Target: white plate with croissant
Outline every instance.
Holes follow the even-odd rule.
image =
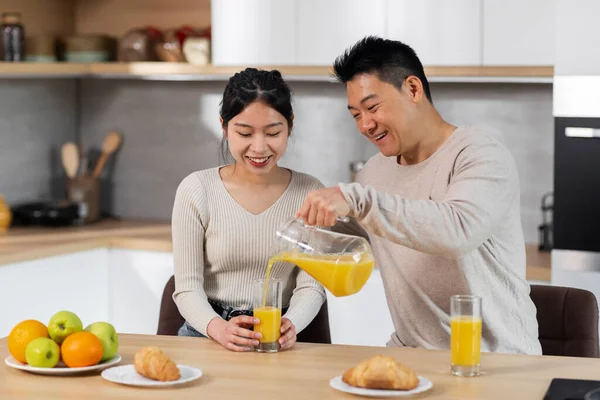
[[[198,379],[203,375],[200,369],[184,365],[176,364],[164,353],[158,347],[150,346],[141,349],[137,351],[134,357],[134,364],[124,365],[111,368],[104,370],[101,375],[105,379],[115,383],[133,386],[170,386],[183,384]]]
[[[375,397],[392,397],[407,396],[427,391],[433,387],[433,383],[428,379],[421,376],[417,376],[411,369],[401,364],[391,357],[377,355],[368,359],[362,361],[354,367],[346,370],[343,375],[335,377],[330,380],[330,386],[335,389],[344,392],[362,396]]]

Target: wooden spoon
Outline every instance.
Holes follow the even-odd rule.
[[[69,178],[75,178],[79,167],[79,152],[78,147],[74,144],[76,143],[68,142],[62,145],[62,163],[65,170],[66,174]]]
[[[102,152],[97,162],[93,172],[93,177],[99,177],[109,156],[118,149],[122,141],[122,135],[116,132],[110,132],[105,138],[102,145]]]

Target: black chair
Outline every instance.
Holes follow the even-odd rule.
[[[539,338],[544,355],[583,357],[599,358],[599,342],[598,321],[599,317],[597,300],[594,294],[586,290],[566,287],[539,285],[531,285],[531,291],[530,295],[537,309],[537,319],[539,327]]]

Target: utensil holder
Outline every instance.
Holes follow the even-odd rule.
[[[89,223],[98,220],[100,216],[101,186],[99,178],[97,178],[90,176],[85,176],[83,177],[76,177],[67,180],[67,191],[66,196],[68,200],[76,203],[79,205],[80,217],[80,223]]]

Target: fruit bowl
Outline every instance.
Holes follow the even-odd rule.
[[[107,368],[118,364],[121,360],[121,356],[117,354],[112,358],[103,362],[101,362],[95,365],[84,367],[68,368],[61,360],[54,368],[49,368],[33,367],[27,364],[22,363],[11,356],[6,357],[5,360],[6,365],[13,368],[37,374],[48,375],[71,375],[86,372],[101,371]]]
[[[121,358],[118,354],[118,335],[113,325],[105,321],[96,321],[89,325],[84,330],[82,320],[73,312],[66,310],[55,312],[47,325],[35,319],[25,319],[18,323],[12,328],[7,341],[9,355],[4,361],[10,367],[34,373],[48,375],[70,375],[83,372],[94,371],[99,371],[119,363]]]

